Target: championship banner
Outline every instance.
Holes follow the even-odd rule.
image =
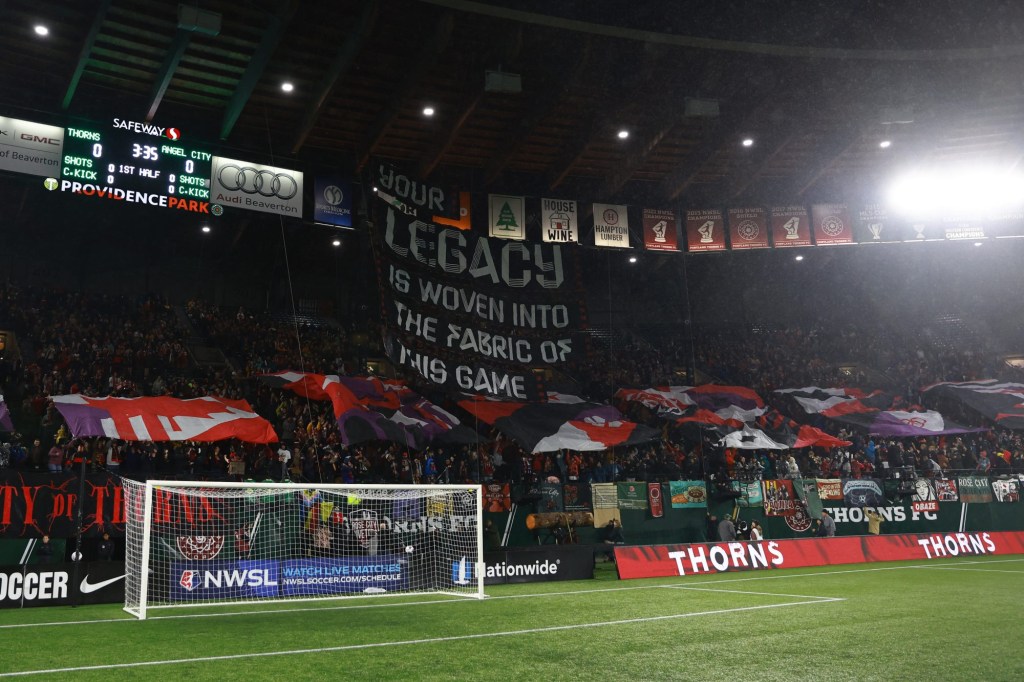
[[[216,156],[212,160],[212,170],[210,202],[254,211],[277,214],[290,217],[303,218],[303,173],[299,171]]]
[[[12,118],[0,116],[0,170],[52,178],[56,178],[60,175],[64,133],[63,128]]]
[[[842,479],[845,506],[859,508],[867,506],[873,507],[886,505],[887,501],[880,481],[873,479],[847,479]]]
[[[857,218],[854,224],[854,229],[857,242],[862,244],[895,243],[902,241],[900,231],[897,227],[895,219],[890,215],[887,207],[883,204],[869,204],[864,206],[858,211]]]
[[[819,497],[821,500],[836,501],[840,501],[844,499],[841,479],[815,479],[817,484]]]
[[[770,214],[770,220],[772,235],[772,241],[775,248],[811,246],[811,231],[806,207],[800,206],[787,206],[785,207],[772,207]]]
[[[643,236],[644,245],[646,250],[680,252],[677,233],[677,218],[674,210],[644,208],[642,212]]]
[[[982,215],[973,215],[971,216],[944,216],[941,227],[943,237],[948,240],[973,240],[986,238],[986,223]]]
[[[706,485],[703,480],[692,480],[688,481],[670,481],[669,485],[671,504],[672,508],[690,508],[707,507],[708,502]]]
[[[768,516],[789,516],[796,513],[797,504],[792,481],[787,479],[780,480],[762,480],[763,492],[764,513]]]
[[[996,479],[992,481],[992,488],[996,502],[1020,502],[1019,480],[1011,479],[1006,480],[1000,479]]]
[[[934,483],[936,491],[936,495],[939,502],[958,502],[959,498],[957,485],[955,480],[947,479],[936,479]]]
[[[992,490],[988,477],[980,476],[965,476],[957,478],[957,484],[959,492],[960,501],[964,503],[988,503],[993,501]]]
[[[743,250],[769,247],[767,220],[765,209],[758,207],[753,208],[728,208],[729,237],[732,250]]]
[[[685,218],[685,227],[688,252],[722,251],[726,249],[724,222],[721,211],[717,209],[710,209],[706,210],[687,210]]]
[[[432,216],[432,222],[464,231],[471,230],[471,192],[458,192],[458,219],[450,218],[443,215],[436,215]]]
[[[577,202],[572,200],[541,198],[541,207],[542,240],[546,242],[559,243],[571,243],[575,244],[579,242],[578,217]]]
[[[568,482],[563,485],[563,498],[565,511],[592,511],[594,507],[591,496],[591,488],[589,484],[574,482]]]
[[[8,470],[0,474],[0,538],[39,537],[46,534],[56,538],[74,537],[76,531],[75,514],[77,510],[77,475],[65,474],[20,473]],[[83,531],[88,537],[99,536],[105,530],[116,536],[123,535],[125,524],[123,489],[118,476],[93,474],[86,477],[85,499],[83,509]]]
[[[903,237],[902,241],[907,242],[943,241],[944,237],[942,226],[940,222],[936,220],[927,221],[925,220],[910,220],[903,225],[902,229]]]
[[[664,514],[661,483],[653,482],[647,483],[648,491],[648,502],[652,518],[662,518]]]
[[[511,508],[511,502],[510,485],[507,483],[503,484],[491,483],[484,486],[483,493],[484,501],[483,499],[484,511],[495,513],[508,512]]]
[[[593,206],[594,230],[594,245],[601,247],[630,248],[627,207],[623,205],[595,204]]]
[[[814,204],[811,210],[814,229],[814,239],[817,245],[826,245],[853,244],[853,233],[852,222],[850,218],[848,206],[842,203]]]
[[[939,559],[951,557],[1024,554],[1024,532],[970,532],[814,538],[752,542],[728,542],[648,546],[618,546],[614,548],[618,577],[624,579],[672,577],[742,571],[752,571],[891,561],[918,561]]]
[[[641,482],[620,482],[616,484],[617,490],[617,501],[619,510],[642,510],[646,511],[648,508],[648,503],[646,495],[646,484]]]
[[[352,186],[350,182],[335,175],[318,175],[315,180],[314,201],[314,222],[341,227],[353,227],[353,203]]]
[[[763,497],[761,481],[742,482],[734,480],[731,484],[731,490],[739,494],[736,500],[741,507],[761,507],[763,504]]]
[[[525,199],[521,196],[489,195],[489,237],[496,238],[518,240],[525,240]]]

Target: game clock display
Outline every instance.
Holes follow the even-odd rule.
[[[115,118],[110,130],[70,126],[65,129],[60,181],[60,190],[94,198],[111,199],[165,208],[209,214],[210,183],[213,154],[182,143],[180,130]]]

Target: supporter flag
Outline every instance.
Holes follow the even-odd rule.
[[[917,478],[914,482],[914,491],[911,502],[913,511],[918,512],[937,512],[939,507],[937,493],[933,481],[927,478]]]
[[[3,398],[3,395],[0,395],[0,431],[7,431],[14,432],[14,427],[11,419],[9,410]]]
[[[671,505],[674,508],[686,508],[707,507],[708,501],[706,483],[702,480],[691,480],[687,481],[673,481],[669,482]]]
[[[820,518],[823,507],[822,502],[818,492],[817,480],[808,478],[795,481],[794,488],[798,498],[802,501],[810,518]]]
[[[506,435],[512,438],[527,452],[549,452],[565,449],[579,451],[596,451],[618,446],[638,445],[658,440],[661,435],[658,430],[626,420],[620,411],[611,406],[585,402],[561,402],[529,403],[503,401],[474,396],[457,403],[481,421],[493,426]]]
[[[817,486],[819,499],[830,501],[840,501],[844,499],[842,488],[842,479],[815,479]]]
[[[695,422],[713,425],[728,425],[740,428],[743,422],[749,421],[765,413],[766,409],[764,402],[754,390],[745,387],[708,384],[697,387],[679,386],[663,386],[645,389],[619,389],[614,396],[620,400],[637,402],[665,417],[675,417],[678,423]]]
[[[936,495],[939,502],[959,502],[958,488],[955,480],[949,479],[936,479],[934,483],[936,491]]]
[[[957,478],[957,486],[961,503],[978,503],[983,504],[992,502],[992,489],[989,482],[989,478],[985,476],[962,476]]]
[[[647,488],[646,483],[634,481],[617,483],[617,497],[619,509],[634,510],[648,510]]]
[[[886,506],[887,502],[880,481],[875,479],[842,479],[843,491],[845,506],[861,508],[867,506],[873,507]]]
[[[55,406],[62,415],[74,437],[105,437],[128,441],[193,441],[212,442],[235,438],[245,442],[262,443],[276,442],[278,438],[270,423],[255,413],[249,403],[243,400],[231,400],[209,396],[188,400],[166,397],[123,398],[117,397],[96,398],[74,394],[51,397]]]
[[[1003,382],[995,380],[978,381],[957,383],[945,382],[934,384],[923,389],[926,395],[937,397],[947,397],[963,403],[985,417],[1006,428],[1017,430],[1024,430],[1024,384]]]
[[[721,441],[722,446],[740,449],[797,449],[805,447],[818,447],[829,448],[852,445],[851,442],[834,437],[815,427],[800,425],[773,409],[758,417],[754,422],[744,424],[742,429],[725,434]]]
[[[1000,479],[992,480],[992,487],[996,502],[1019,502],[1020,498],[1019,489],[1019,481],[1015,479],[1010,479],[1006,480]]]
[[[763,497],[761,481],[757,481],[743,482],[735,480],[731,482],[731,489],[739,495],[736,500],[740,507],[759,507],[763,505]]]
[[[570,481],[563,485],[563,494],[565,511],[592,511],[593,507],[590,485],[582,483]]]
[[[797,505],[792,480],[764,480],[763,485],[763,495],[764,511],[767,516],[791,516],[796,513]]]
[[[616,483],[593,483],[591,487],[595,528],[603,527],[610,520],[614,519],[621,522],[621,516],[618,506],[618,491]]]
[[[375,377],[345,377],[285,371],[261,376],[261,380],[270,385],[292,391],[302,396],[317,400],[331,400],[343,444],[352,445],[371,440],[388,440],[418,449],[435,440],[448,443],[473,443],[480,440],[475,432],[460,423],[456,417],[400,383],[384,381]]]
[[[835,418],[854,413],[874,412],[890,408],[893,403],[893,395],[876,390],[869,393],[855,388],[826,388],[814,386],[799,388],[779,389],[773,392],[788,396],[798,403],[807,414],[817,414],[831,418]]]
[[[989,430],[984,428],[971,428],[944,418],[940,413],[933,410],[910,411],[904,410],[888,410],[873,413],[851,414],[834,418],[838,421],[867,429],[868,435],[890,437],[934,436],[979,432]]]
[[[500,484],[498,483],[492,483],[484,486],[483,494],[484,500],[484,510],[493,513],[508,512],[511,508],[511,492],[509,483]]]

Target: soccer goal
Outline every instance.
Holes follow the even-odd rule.
[[[309,485],[282,483],[153,481],[141,482],[123,480],[126,521],[126,579],[125,610],[143,620],[149,609],[177,606],[275,602],[379,595],[429,593],[484,598],[483,572],[472,569],[482,565],[482,495],[479,485]]]

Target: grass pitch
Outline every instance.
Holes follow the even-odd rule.
[[[138,622],[113,605],[0,611],[0,675],[40,679],[141,679],[238,680],[338,678],[348,680],[818,680],[1024,680],[1024,622],[1019,615],[1024,594],[1023,556],[935,560],[926,564],[907,562],[618,582],[611,565],[598,564],[596,580],[488,587],[485,601],[391,597],[253,607],[155,610],[148,621]]]

